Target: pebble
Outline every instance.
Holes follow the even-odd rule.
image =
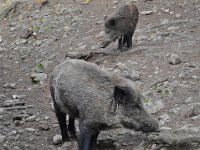
[[[8,100],[4,101],[4,106],[7,107],[11,107],[17,105],[20,101],[16,99],[17,100]]]
[[[170,116],[168,114],[164,114],[160,116],[159,115],[159,119],[164,121],[167,122],[170,120]]]
[[[5,140],[5,136],[4,136],[0,134],[0,144],[4,142]]]
[[[152,11],[143,11],[142,10],[141,15],[150,15],[154,12]]]
[[[170,57],[169,62],[170,64],[175,65],[180,64],[181,63],[181,59],[178,54],[172,54]]]
[[[44,82],[45,82],[47,78],[47,74],[43,73],[32,73],[31,75],[32,81],[37,83],[38,81],[41,85],[44,84]]]
[[[27,118],[26,119],[27,122],[32,122],[36,120],[36,115],[31,115],[33,116],[30,116]]]
[[[33,128],[25,128],[26,131],[30,132],[34,132],[37,131]]]
[[[12,131],[8,133],[8,136],[16,135],[17,133],[17,131],[16,130],[12,130]]]
[[[4,110],[3,108],[0,108],[0,114],[3,114]]]
[[[62,136],[60,135],[55,135],[53,138],[53,142],[55,145],[63,143],[62,142]]]
[[[176,15],[177,20],[178,19],[182,17],[183,16],[179,13],[177,14]]]
[[[3,38],[0,34],[0,44],[3,40]]]
[[[8,88],[15,89],[16,87],[16,83],[5,83],[4,85],[3,83],[3,88]]]

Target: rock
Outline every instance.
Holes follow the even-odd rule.
[[[36,131],[34,128],[25,128],[26,131],[31,132],[32,132],[32,133]]]
[[[16,83],[5,83],[4,85],[3,83],[3,88],[7,88],[14,89],[16,88]]]
[[[137,36],[137,39],[136,39],[138,43],[141,43],[143,41],[150,41],[149,37],[142,35]]]
[[[16,130],[12,130],[12,131],[8,133],[8,136],[16,135],[17,133],[17,131]]]
[[[78,46],[78,50],[84,50],[87,46],[88,45],[83,45],[79,47]]]
[[[32,73],[30,76],[32,80],[32,83],[37,84],[39,82],[41,85],[44,84],[44,83],[47,79],[47,74],[43,73]]]
[[[42,40],[38,40],[34,42],[34,46],[40,46],[44,43],[43,42]]]
[[[0,134],[0,144],[2,144],[5,140],[6,137]]]
[[[177,20],[178,19],[182,17],[183,16],[179,13],[177,14],[176,15]]]
[[[36,115],[33,115],[26,118],[27,123],[28,122],[32,122],[36,120]]]
[[[105,33],[106,32],[102,31],[100,32],[96,35],[96,39],[100,41],[103,39]]]
[[[53,142],[56,146],[57,145],[62,143],[62,136],[60,135],[55,135],[53,138]]]
[[[172,27],[174,26],[170,27],[166,30],[170,31],[174,31],[180,28],[178,27]]]
[[[176,107],[178,108],[171,109],[170,112],[174,113],[175,115],[179,115],[180,113],[180,107]]]
[[[140,80],[140,72],[137,71],[132,69],[133,68],[128,67],[128,65],[120,63],[116,64],[113,68],[107,68],[107,70],[112,72],[118,74],[123,77],[134,81]]]
[[[143,103],[144,103],[145,110],[146,108],[148,112],[154,114],[152,113],[156,113],[165,107],[163,102],[162,101],[162,100],[153,101],[149,98],[145,98]]]
[[[0,34],[0,44],[3,40],[3,38]]]
[[[78,145],[77,142],[66,142],[62,145],[61,150],[77,150],[78,149]]]
[[[4,117],[2,116],[4,115],[0,115],[0,120],[3,120]]]
[[[143,11],[142,10],[141,15],[150,15],[154,12],[152,11]]]
[[[21,99],[27,96],[25,95],[12,95],[12,98],[15,99]]]
[[[178,54],[172,54],[170,57],[169,62],[170,64],[175,65],[182,63],[181,62],[181,60]]]
[[[0,114],[3,114],[4,113],[4,109],[2,108],[0,108]]]
[[[43,124],[39,126],[40,129],[44,131],[48,131],[50,128],[48,123],[46,122],[43,123]]]
[[[169,115],[165,113],[166,114],[164,114],[160,116],[159,115],[159,120],[164,120],[162,121],[168,122],[170,120],[170,116]]]
[[[8,100],[4,101],[4,106],[7,107],[20,106],[24,106],[25,104],[25,102],[20,101],[17,99],[13,100]]]
[[[191,118],[192,120],[197,121],[197,120],[200,121],[200,114],[199,116],[195,116]]]

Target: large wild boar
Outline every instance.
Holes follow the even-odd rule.
[[[103,40],[101,44],[101,48],[105,48],[106,47],[112,42],[118,39],[118,50],[122,50],[122,45],[127,46],[125,47],[130,48],[132,45],[132,37],[136,27],[138,20],[138,10],[136,6],[131,2],[129,3],[131,4],[125,4],[120,7],[119,8],[112,16],[107,18],[104,25],[105,31],[105,35]]]
[[[68,131],[74,136],[76,136],[76,133],[74,125],[74,119],[78,118],[79,122],[80,137],[79,146],[79,150],[95,150],[96,146],[97,138],[100,131],[106,129],[114,127],[117,125],[123,125],[124,127],[134,129],[138,131],[149,132],[155,131],[159,129],[157,121],[152,118],[145,110],[142,103],[142,96],[136,89],[132,82],[129,80],[113,74],[107,72],[102,69],[95,64],[81,60],[68,59],[53,69],[52,76],[50,82],[50,89],[54,103],[55,111],[60,126],[63,142],[68,141],[69,139]],[[67,128],[66,121],[66,114],[69,114],[70,119]]]

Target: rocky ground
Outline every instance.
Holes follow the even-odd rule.
[[[115,42],[105,49],[100,49],[99,44],[102,38],[103,30],[104,16],[109,14],[115,10],[117,6],[125,2],[118,0],[94,0],[88,4],[84,4],[82,0],[53,0],[49,1],[41,0],[21,0],[17,2],[13,0],[7,1],[0,0],[0,7],[0,105],[0,150],[24,150],[77,149],[76,142],[66,143],[64,147],[58,144],[60,139],[60,133],[55,115],[51,107],[52,102],[48,86],[48,81],[50,73],[54,67],[65,59],[65,55],[84,55],[91,51],[93,55],[98,51],[104,51],[89,59],[109,71],[121,73],[121,75],[129,78],[139,85],[143,92],[145,108],[158,120],[163,131],[157,135],[145,135],[124,129],[115,131],[103,132],[99,139],[99,147],[102,149],[106,147],[112,149],[150,149],[154,150],[158,149],[181,150],[200,149],[200,55],[200,0],[133,0],[138,7],[140,13],[138,25],[133,38],[133,48],[126,52],[117,52],[113,49],[117,46]]]

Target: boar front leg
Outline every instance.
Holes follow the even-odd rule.
[[[99,132],[86,126],[79,122],[80,137],[79,146],[79,150],[96,150],[97,139]]]
[[[126,45],[127,47],[128,48],[132,47],[132,39],[133,33],[132,32],[125,35],[124,36],[123,41],[123,45],[128,44]]]
[[[66,123],[66,114],[62,112],[58,109],[56,108],[59,108],[55,106],[54,109],[55,107],[55,111],[56,117],[57,117],[61,132],[62,137],[62,141],[63,143],[70,140],[69,138],[68,131]]]

